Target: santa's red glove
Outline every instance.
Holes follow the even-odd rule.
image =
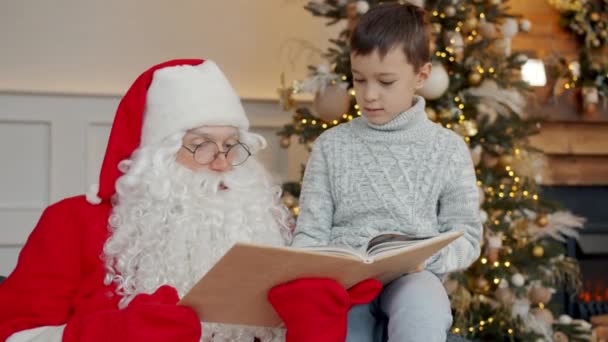
[[[116,341],[199,341],[201,337],[201,324],[197,315],[190,307],[176,305],[179,299],[176,290],[169,286],[162,286],[152,294],[140,294],[134,298],[127,308],[122,310],[116,309],[98,311],[84,315],[76,316],[69,321],[64,331],[63,342],[70,342],[85,341],[89,342]]]
[[[369,303],[381,292],[382,284],[374,279],[367,279],[355,285],[347,291],[343,286],[334,280],[312,278],[314,279],[301,279],[277,286],[269,291],[269,301],[285,324],[287,329],[286,342],[344,342],[346,337],[348,312],[353,305]]]

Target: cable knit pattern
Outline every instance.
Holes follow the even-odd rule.
[[[430,121],[426,116],[424,99],[416,96],[414,106],[384,125],[375,125],[361,117],[326,131],[316,141],[306,168],[300,200],[300,212],[292,245],[296,247],[326,245],[345,245],[355,248],[361,247],[371,237],[380,232],[392,231],[421,236],[426,236],[454,230],[463,231],[464,236],[455,241],[427,261],[426,268],[434,273],[441,274],[468,267],[479,256],[482,227],[479,217],[479,197],[473,165],[468,148],[460,136]]]

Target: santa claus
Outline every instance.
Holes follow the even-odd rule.
[[[18,341],[200,341],[277,341],[285,339],[284,330],[276,329],[201,323],[192,309],[175,304],[236,241],[256,242],[273,245],[284,245],[290,240],[292,219],[280,200],[280,190],[253,155],[267,145],[263,137],[248,131],[249,123],[238,97],[216,64],[208,60],[173,60],[150,68],[137,79],[121,101],[116,114],[101,171],[99,184],[86,195],[66,199],[48,207],[22,250],[16,269],[0,286],[0,340]],[[328,279],[303,279],[272,289],[269,299],[288,327],[287,341],[339,341],[344,339],[346,314],[352,304],[371,300],[380,288],[376,282],[366,282],[349,291]],[[318,329],[311,329],[311,316],[317,321]]]

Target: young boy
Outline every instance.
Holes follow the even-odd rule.
[[[396,231],[412,235],[428,236],[455,230],[464,232],[464,236],[455,241],[427,261],[422,271],[405,275],[386,286],[371,304],[355,306],[348,314],[347,341],[440,341],[444,341],[452,320],[449,300],[439,277],[443,274],[468,267],[479,255],[482,227],[479,217],[479,201],[474,168],[467,146],[460,136],[430,121],[426,116],[424,98],[414,95],[415,90],[421,87],[431,72],[428,30],[423,9],[409,4],[390,3],[377,6],[362,17],[351,37],[351,59],[353,79],[357,102],[364,116],[327,131],[317,139],[304,174],[299,216],[292,245],[297,247],[336,244],[358,248],[372,236],[383,231]]]

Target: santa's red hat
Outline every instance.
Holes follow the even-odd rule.
[[[152,67],[140,75],[132,85],[120,102],[114,120],[100,174],[99,186],[94,186],[87,194],[87,201],[94,204],[109,201],[115,192],[115,182],[123,174],[118,168],[118,164],[129,157],[139,147],[158,143],[172,134],[205,125],[220,125],[233,126],[246,131],[250,127],[239,97],[216,64],[210,60],[192,59],[180,59],[162,63]]]

